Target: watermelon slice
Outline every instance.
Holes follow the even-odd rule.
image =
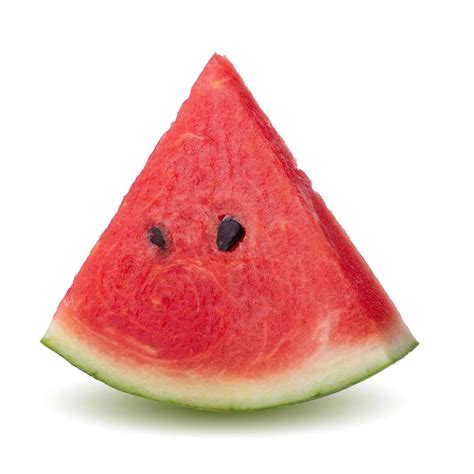
[[[374,374],[408,354],[417,344],[388,296],[303,172],[228,60],[215,54],[203,70],[169,131],[161,139],[106,230],[100,238],[63,299],[42,342],[88,374],[120,390],[158,400],[205,409],[218,410],[256,409],[308,400],[341,390]]]

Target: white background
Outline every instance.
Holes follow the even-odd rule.
[[[269,472],[473,472],[473,289],[474,29],[473,2],[449,1],[214,2],[201,0],[192,2],[2,1],[0,5],[0,135],[1,419],[0,470],[5,473],[150,472],[264,473]],[[298,160],[391,295],[420,344],[412,354],[375,377],[338,394],[301,405],[251,414],[214,414],[171,407],[117,392],[83,374],[38,343],[61,297],[157,141],[169,125],[204,64],[215,50],[229,57]]]

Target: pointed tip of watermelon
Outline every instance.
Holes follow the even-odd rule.
[[[231,77],[235,78],[239,78],[239,82],[243,82],[236,70],[234,66],[227,56],[216,53],[214,53],[208,61],[201,73],[200,78],[207,78],[205,79],[212,82],[216,80],[220,82],[224,79],[227,79]],[[199,79],[195,82],[199,82]]]
[[[214,52],[211,57],[209,61],[218,60],[227,59],[226,56],[216,52]]]
[[[210,62],[226,62],[230,63],[230,62],[226,55],[221,54],[216,52],[214,52],[211,57],[209,61]]]

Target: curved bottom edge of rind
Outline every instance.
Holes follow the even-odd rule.
[[[40,341],[43,345],[59,355],[71,364],[94,378],[122,392],[184,408],[189,408],[206,411],[219,412],[244,412],[257,411],[302,403],[320,398],[336,393],[352,386],[367,379],[400,360],[416,348],[419,343],[410,335],[411,338],[406,345],[389,359],[383,363],[365,370],[357,375],[342,382],[328,390],[315,387],[309,396],[291,399],[277,403],[252,407],[248,406],[240,407],[236,405],[225,407],[220,407],[196,403],[192,404],[157,396],[152,393],[132,387],[127,387],[123,384],[118,383],[95,369],[79,362],[72,354],[62,349],[51,340],[47,334]]]

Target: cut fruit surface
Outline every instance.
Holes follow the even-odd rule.
[[[61,303],[42,342],[82,370],[120,390],[152,398],[205,409],[222,410],[253,409],[298,402],[335,392],[370,376],[406,355],[417,344],[386,293],[304,174],[298,169],[292,156],[226,57],[212,56],[168,132],[161,139],[109,225],[90,254]]]

